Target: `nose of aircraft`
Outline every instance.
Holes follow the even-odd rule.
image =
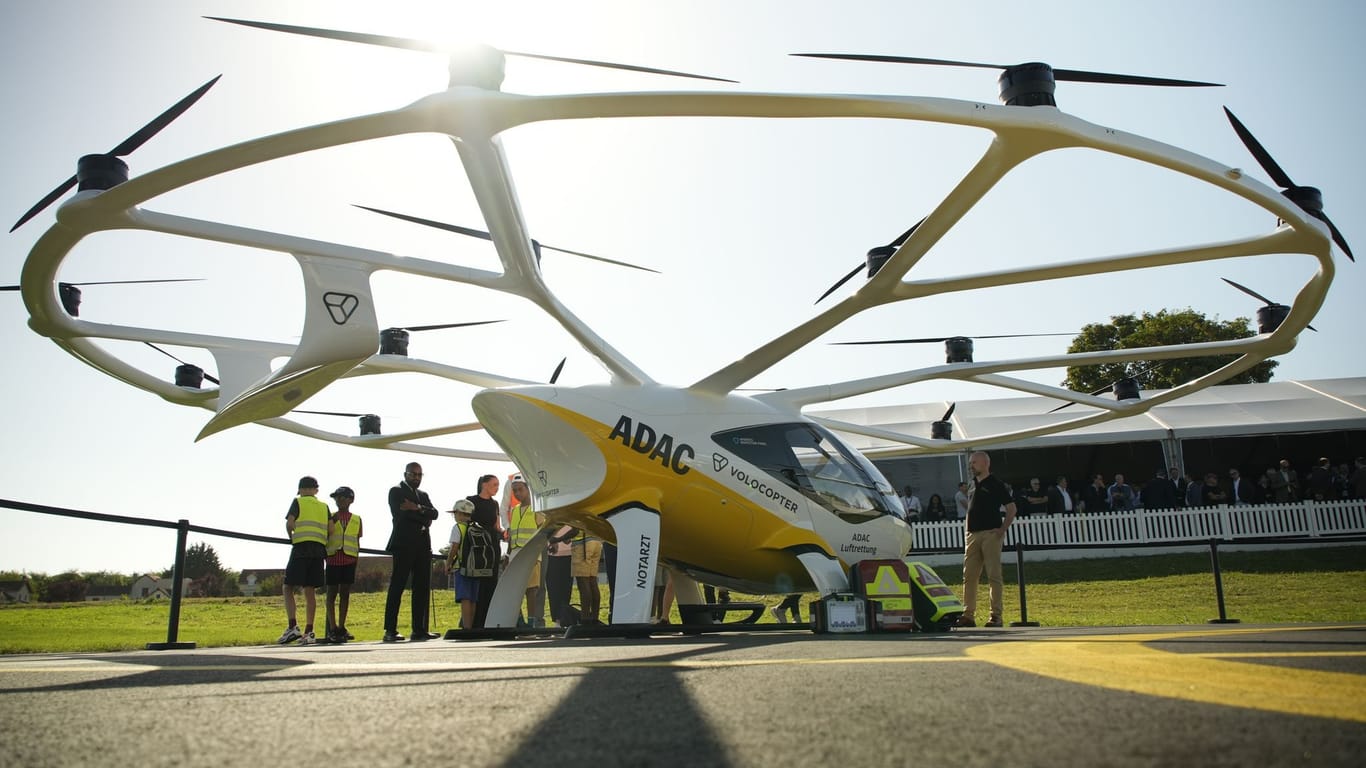
[[[608,463],[591,435],[605,429],[601,424],[554,402],[555,389],[547,387],[511,390],[485,390],[475,395],[472,404],[475,415],[488,432],[526,477],[542,508],[548,511],[587,499],[603,486],[608,477]]]

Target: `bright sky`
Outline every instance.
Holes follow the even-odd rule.
[[[1171,89],[1060,83],[1057,98],[1064,111],[1195,152],[1269,181],[1229,128],[1220,107],[1232,108],[1296,182],[1322,188],[1328,213],[1357,250],[1366,254],[1366,186],[1359,85],[1366,58],[1358,39],[1366,14],[1355,2],[974,3],[761,1],[413,3],[206,2],[161,0],[109,3],[28,0],[0,5],[0,101],[5,108],[6,183],[0,189],[0,220],[8,225],[73,171],[78,155],[106,151],[201,83],[224,76],[196,107],[128,158],[134,175],[217,147],[301,126],[403,106],[445,85],[442,57],[247,29],[199,18],[214,15],[422,38],[464,38],[511,50],[622,62],[732,78],[736,86],[510,59],[504,91],[527,93],[690,90],[901,94],[996,102],[995,71],[811,60],[786,56],[804,50],[880,54],[1006,63],[1041,59],[1059,67],[1228,83],[1219,89]],[[857,120],[687,120],[570,121],[517,129],[504,138],[528,224],[542,242],[660,269],[656,276],[548,253],[543,266],[552,287],[605,338],[660,382],[690,384],[814,314],[811,303],[831,283],[925,214],[978,158],[989,136],[983,130]],[[252,425],[193,442],[210,412],[171,405],[88,367],[29,330],[21,298],[0,292],[0,328],[10,359],[0,389],[6,407],[0,498],[278,535],[300,474],[355,488],[370,547],[382,547],[389,532],[383,498],[411,456],[332,445]],[[1009,177],[911,273],[928,277],[1216,240],[1268,231],[1276,224],[1259,210],[1168,173],[1088,151],[1042,157]],[[445,138],[418,135],[334,150],[241,171],[157,199],[150,208],[487,268],[497,265],[489,245],[353,210],[353,202],[483,228],[482,221]],[[826,341],[895,337],[1074,331],[1117,313],[1190,307],[1223,319],[1253,315],[1258,303],[1218,281],[1224,275],[1282,302],[1291,298],[1316,267],[1306,256],[1239,260],[894,305],[862,315],[751,382],[756,387],[801,386],[938,364],[942,347],[846,348]],[[302,319],[297,266],[282,256],[121,232],[82,243],[63,266],[63,281],[194,277],[203,283],[85,288],[82,318],[291,341]],[[562,385],[605,381],[603,370],[527,303],[383,274],[375,280],[381,326],[505,318],[496,326],[413,335],[413,355],[538,381],[568,355]],[[161,570],[173,560],[174,532],[0,510],[0,570]],[[1277,380],[1363,376],[1360,329],[1366,326],[1366,276],[1338,253],[1338,275],[1311,332],[1280,363]],[[343,382],[310,401],[311,409],[381,413],[387,433],[469,419],[468,395],[404,375]],[[478,474],[513,472],[512,466],[422,456],[427,488],[442,509],[473,490]],[[54,219],[55,205],[4,239],[0,284],[16,284],[28,250]],[[196,536],[210,543],[232,569],[283,566],[285,548]],[[992,397],[986,387],[927,384],[887,394],[881,403]],[[1067,347],[1065,337],[977,344],[978,358],[1051,354]],[[170,375],[175,363],[145,348],[112,346],[137,365]]]

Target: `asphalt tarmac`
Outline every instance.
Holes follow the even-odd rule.
[[[0,766],[417,766],[1016,766],[1360,766],[1366,751],[1366,625],[1211,625],[1101,629],[1016,628],[959,630],[946,634],[830,636],[797,630],[621,639],[466,641],[299,647],[291,646],[0,657]]]

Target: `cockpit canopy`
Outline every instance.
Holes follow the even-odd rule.
[[[719,432],[711,436],[716,444],[761,469],[821,507],[851,523],[865,522],[887,515],[906,517],[901,501],[885,478],[865,457],[845,445],[828,430],[810,422],[795,422],[753,426]]]

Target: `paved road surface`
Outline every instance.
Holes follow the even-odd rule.
[[[536,640],[213,649],[0,657],[0,766],[367,766],[823,766],[1360,766],[1366,754],[1366,626],[1247,626],[1235,625],[1096,630],[1019,628],[956,631],[948,635],[822,637],[799,631],[635,639]]]

